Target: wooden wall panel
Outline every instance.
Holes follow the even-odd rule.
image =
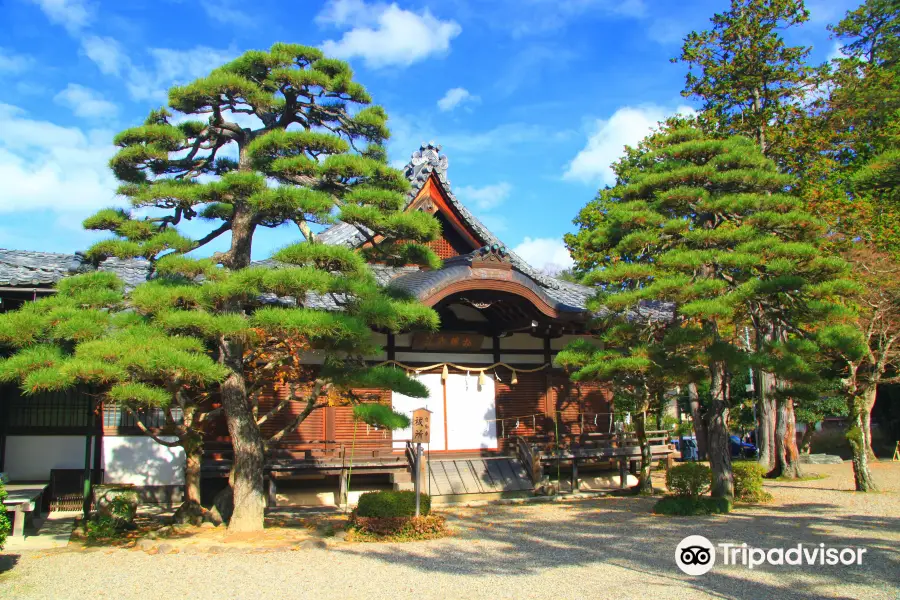
[[[547,398],[546,373],[537,371],[536,373],[518,373],[518,383],[511,385],[508,378],[496,384],[497,399],[496,404],[497,418],[504,420],[497,427],[499,445],[503,451],[508,447],[510,438],[516,435],[528,436],[538,434],[544,434],[552,430],[552,421],[546,416],[546,402]],[[517,417],[519,422],[518,429],[515,425]]]

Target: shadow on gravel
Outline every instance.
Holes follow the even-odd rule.
[[[19,555],[13,555],[0,555],[0,575],[12,569],[18,563],[19,559]]]
[[[900,584],[900,555],[887,539],[860,535],[860,531],[900,531],[900,518],[828,516],[819,512],[829,506],[820,504],[744,509],[726,516],[673,518],[651,515],[655,498],[624,498],[620,497],[557,504],[553,507],[538,505],[488,507],[459,510],[459,517],[451,521],[466,543],[407,548],[397,545],[344,550],[393,564],[399,563],[426,572],[442,572],[458,575],[527,575],[558,567],[604,563],[666,579],[724,597],[817,599],[833,583],[894,587]],[[715,544],[726,542],[762,548],[789,548],[801,543],[807,546],[861,546],[869,549],[861,566],[763,566],[753,570],[777,573],[782,586],[749,579],[746,567],[721,566],[721,557],[712,572],[700,577],[687,577],[675,566],[675,546],[687,535],[703,535]],[[792,581],[795,575],[815,576],[815,585]],[[857,537],[850,542],[839,534],[840,529],[855,531]],[[554,510],[554,518],[541,517],[541,510]],[[494,542],[482,549],[481,542]]]

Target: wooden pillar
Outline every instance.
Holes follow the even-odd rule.
[[[339,476],[339,483],[337,505],[341,506],[345,504],[349,501],[348,495],[349,495],[347,475],[347,470],[341,469]]]
[[[6,446],[10,404],[11,403],[9,398],[4,397],[5,393],[9,388],[0,385],[0,472],[5,471]]]
[[[267,502],[269,507],[277,507],[277,487],[275,478],[271,472],[270,472],[267,478]]]
[[[579,493],[579,486],[578,469],[577,458],[573,456],[572,463],[572,493]]]
[[[500,363],[500,337],[496,335],[492,337],[493,347],[493,359],[494,363]]]
[[[395,335],[392,333],[387,333],[387,356],[388,360],[395,360],[395,346],[396,348]]]
[[[86,433],[85,438],[85,452],[83,482],[83,515],[85,520],[89,518],[91,503],[91,467],[92,435],[94,432],[94,411],[95,403],[92,395],[90,396],[87,405],[87,424],[85,428]]]
[[[102,464],[103,454],[103,412],[102,403],[99,404],[94,416],[95,420],[95,434],[93,454],[93,465],[92,484],[102,484],[101,475],[103,468]]]

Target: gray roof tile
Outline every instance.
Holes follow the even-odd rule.
[[[404,171],[411,184],[411,188],[407,198],[407,203],[412,202],[432,174],[437,177],[451,203],[479,240],[486,246],[505,245],[465,207],[453,194],[447,174],[449,163],[448,156],[440,154],[440,146],[430,143],[422,145],[412,156]],[[548,296],[561,303],[584,310],[586,300],[594,294],[592,288],[562,281],[542,273],[530,266],[526,261],[510,250],[511,261],[515,268],[532,279],[545,289]],[[365,241],[365,237],[356,227],[340,221],[317,236],[324,243],[357,247]]]

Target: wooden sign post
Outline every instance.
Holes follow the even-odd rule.
[[[422,443],[430,443],[430,427],[431,411],[424,407],[413,410],[412,427],[412,441],[416,444],[415,465],[415,516],[419,518],[420,512],[421,477],[422,447]]]

